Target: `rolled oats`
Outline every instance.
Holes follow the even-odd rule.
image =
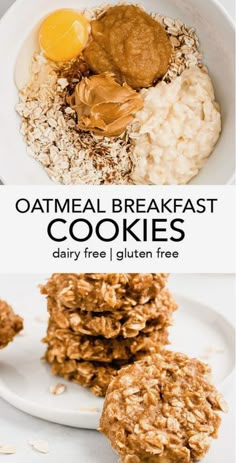
[[[15,107],[22,120],[21,132],[28,146],[27,153],[41,163],[50,177],[57,183],[68,184],[127,184],[132,165],[130,157],[132,146],[129,141],[128,135],[112,138],[97,137],[90,133],[84,132],[76,128],[76,112],[66,109],[66,97],[71,86],[64,76],[66,72],[69,76],[69,70],[43,58],[39,55],[35,55],[33,60],[31,81],[20,93],[20,103]]]
[[[160,22],[169,36],[173,47],[173,51],[169,68],[163,80],[167,82],[171,82],[174,78],[182,74],[184,70],[189,68],[192,66],[197,65],[201,68],[203,67],[202,60],[202,55],[199,49],[200,43],[197,35],[194,28],[188,26],[178,19],[174,19],[166,17],[162,15],[153,13],[153,18]]]

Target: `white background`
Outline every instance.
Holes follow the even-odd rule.
[[[63,463],[67,461],[71,463],[117,463],[117,458],[110,449],[108,441],[102,436],[96,432],[63,427],[36,419],[19,412],[0,399],[0,428],[1,442],[15,443],[19,449],[15,456],[0,456],[0,461],[4,463],[36,463],[40,462]],[[235,301],[233,276],[201,276],[187,275],[182,277],[177,275],[173,280],[172,288],[181,293],[219,308],[232,322],[234,318],[234,308]],[[231,448],[232,458],[226,463],[233,463],[234,459],[232,447],[232,443],[234,436],[234,418],[232,412],[225,418],[221,433],[221,439],[215,443],[214,451],[217,456],[214,463],[224,463],[226,450]],[[27,441],[36,436],[48,440],[52,449],[49,455],[34,454],[27,445]],[[235,0],[220,0],[233,17],[235,9]],[[0,0],[0,17],[9,5],[13,3],[13,0]],[[233,390],[228,392],[228,401],[234,404]]]
[[[0,462],[7,463],[64,463],[68,460],[68,463],[118,463],[118,458],[110,448],[108,440],[97,432],[75,429],[46,422],[29,416],[15,409],[0,399],[0,443],[7,443],[17,445],[17,454],[10,456],[0,456]],[[211,306],[233,323],[234,319],[234,313],[235,297],[234,292],[235,280],[233,275],[172,275],[169,284],[170,290]],[[224,417],[220,432],[220,438],[213,442],[211,451],[203,463],[233,463],[234,419],[234,392],[231,384],[224,392],[225,397],[231,409],[229,414]],[[33,302],[26,291],[29,285],[29,294],[33,293],[30,288],[45,280],[42,276],[21,276],[17,277],[12,276],[0,276],[0,292],[3,297],[8,296],[9,300],[13,299],[18,293],[21,306],[29,307]],[[51,450],[49,454],[45,455],[34,453],[27,442],[38,438],[46,440],[49,444]],[[43,309],[46,304],[42,301]],[[11,292],[15,294],[10,297]]]

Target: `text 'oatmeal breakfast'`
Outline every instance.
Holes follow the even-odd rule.
[[[196,176],[215,147],[221,132],[221,118],[219,105],[215,101],[214,89],[208,72],[202,61],[198,38],[193,28],[186,25],[179,19],[175,20],[155,13],[149,14],[140,6],[122,3],[115,6],[106,5],[81,12],[69,9],[56,10],[43,20],[39,30],[39,44],[42,52],[35,53],[32,62],[31,80],[20,92],[20,101],[16,109],[22,119],[21,132],[28,146],[28,154],[41,163],[53,181],[64,184],[185,184]]]

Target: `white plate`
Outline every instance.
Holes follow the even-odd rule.
[[[63,7],[81,8],[90,7],[101,4],[103,0],[50,0],[17,0],[0,22],[0,44],[7,44],[0,49],[0,60],[3,71],[1,74],[0,87],[1,110],[0,115],[0,178],[7,184],[51,184],[51,181],[39,163],[28,156],[26,152],[26,145],[19,132],[20,120],[14,109],[18,99],[18,95],[14,80],[14,76],[17,59],[19,68],[19,53],[22,64],[23,78],[35,43],[35,31],[41,19],[52,10]],[[213,80],[217,98],[221,106],[223,122],[223,131],[220,139],[213,153],[199,174],[191,183],[200,185],[209,184],[224,184],[233,182],[235,169],[234,146],[235,136],[234,127],[234,26],[232,21],[216,0],[146,0],[142,2],[149,11],[156,11],[174,18],[179,18],[196,28],[201,41],[201,47],[204,54],[204,61],[208,66]],[[22,46],[27,43],[26,48],[22,53]],[[110,0],[110,3],[117,3],[116,0]]]
[[[0,370],[1,374],[0,385],[0,395],[11,404],[23,411],[32,415],[49,421],[80,428],[97,429],[103,403],[103,399],[95,397],[86,389],[52,376],[49,367],[39,360],[45,348],[40,342],[45,333],[47,323],[40,323],[35,320],[26,321],[25,335],[18,336],[8,348],[0,352]],[[171,330],[172,350],[181,351],[192,356],[200,356],[210,349],[216,351],[208,360],[212,367],[214,379],[218,387],[222,389],[224,382],[229,380],[234,368],[234,329],[224,318],[209,307],[181,296],[175,296],[180,308],[175,315],[175,323]],[[49,387],[59,382],[67,383],[67,390],[63,395],[53,396],[49,391]],[[97,411],[85,411],[84,408],[89,409],[97,408]]]

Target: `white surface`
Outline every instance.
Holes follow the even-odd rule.
[[[47,463],[64,463],[67,458],[70,463],[117,463],[118,459],[111,449],[107,440],[97,432],[74,429],[46,422],[29,416],[15,409],[0,399],[0,426],[1,432],[0,443],[8,443],[15,444],[17,448],[17,454],[10,456],[0,456],[1,462],[5,463],[9,461],[16,463],[36,463],[43,460]],[[198,300],[204,304],[214,307],[216,311],[234,324],[234,313],[235,297],[234,290],[235,280],[232,275],[198,275],[176,275],[171,277],[170,284],[170,289],[192,299]],[[32,293],[27,287],[35,287],[35,310],[40,311],[39,306],[46,305],[35,286],[42,281],[43,276],[22,276],[16,277],[0,276],[0,292],[2,298],[8,296],[9,302],[16,301],[19,312],[23,315],[28,311],[27,318],[31,323],[35,318],[35,313],[32,306]],[[213,443],[211,451],[203,463],[220,463],[225,462],[234,463],[234,417],[233,413],[234,405],[234,397],[232,383],[224,388],[224,394],[230,406],[230,412],[224,417],[219,439]],[[50,454],[44,455],[38,454],[30,448],[27,441],[40,438],[48,441],[50,446]],[[197,335],[197,328],[195,324],[191,327],[194,339]],[[212,342],[209,338],[206,342],[206,348],[212,346]],[[40,314],[44,311],[42,306]],[[190,336],[190,328],[187,335]],[[37,339],[33,342],[38,343]]]
[[[33,305],[35,289],[35,285],[27,285],[28,297],[31,290],[31,315],[35,315],[35,319],[27,320],[27,313],[24,309],[25,333],[17,337],[14,343],[0,353],[0,396],[17,408],[34,416],[60,424],[89,429],[97,430],[104,400],[96,397],[85,388],[63,381],[67,386],[66,392],[59,396],[53,396],[50,392],[50,387],[61,380],[52,376],[49,366],[40,360],[46,348],[42,345],[41,340],[45,335],[47,327],[47,319],[44,323],[37,319],[37,314],[41,308]],[[183,352],[193,357],[202,357],[209,348],[217,351],[208,360],[212,367],[215,384],[222,389],[231,378],[235,363],[234,329],[222,316],[209,307],[182,296],[175,296],[179,309],[176,313],[174,326],[170,329],[171,337],[171,350]],[[11,301],[17,313],[20,309],[20,298],[12,298],[11,291],[12,285],[4,287],[4,298]],[[83,411],[85,407],[93,411]]]
[[[196,28],[199,36],[206,63],[209,68],[216,92],[216,98],[220,102],[223,122],[223,131],[220,139],[213,153],[198,176],[193,180],[192,184],[223,184],[232,183],[235,169],[234,145],[234,28],[229,16],[219,6],[214,0],[177,0],[165,0],[161,0],[157,3],[153,0],[145,0],[144,5],[151,10],[157,10],[173,17],[178,17]],[[16,61],[22,45],[43,16],[53,9],[65,6],[65,0],[39,0],[35,3],[28,0],[18,0],[1,22],[0,27],[0,42],[3,43],[8,36],[7,47],[2,47],[0,54],[0,59],[4,66],[4,75],[1,79],[1,88],[0,92],[1,104],[4,109],[0,115],[0,142],[2,147],[0,158],[0,170],[3,181],[8,184],[50,184],[51,182],[41,166],[35,161],[27,156],[25,143],[19,132],[20,121],[14,109],[18,97],[13,78]],[[97,5],[97,0],[82,0],[80,4],[80,8]],[[78,7],[78,0],[67,0],[66,7]],[[117,0],[111,0],[112,4]],[[21,21],[17,20],[20,15]]]

